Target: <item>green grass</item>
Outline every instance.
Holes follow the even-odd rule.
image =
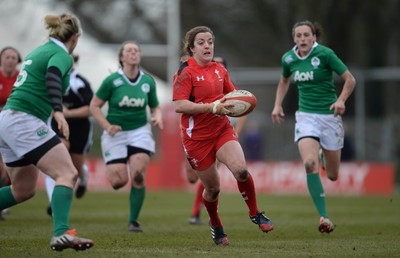
[[[219,211],[231,244],[226,247],[216,246],[213,242],[207,225],[194,226],[187,224],[192,206],[193,192],[148,192],[140,219],[144,233],[132,233],[127,231],[128,205],[128,192],[88,192],[81,200],[74,200],[71,212],[71,226],[78,229],[78,235],[93,239],[96,245],[90,250],[79,252],[69,249],[59,252],[54,252],[48,247],[52,231],[52,222],[46,213],[47,198],[44,192],[39,192],[33,199],[12,208],[5,221],[0,221],[0,257],[125,257],[302,257],[400,257],[400,196],[381,197],[329,196],[327,202],[331,218],[336,225],[335,231],[329,235],[322,235],[317,231],[318,216],[308,196],[258,195],[258,202],[261,209],[265,210],[276,226],[275,230],[267,234],[262,233],[247,217],[247,209],[239,194],[221,194]],[[202,219],[207,222],[206,211],[202,212]]]

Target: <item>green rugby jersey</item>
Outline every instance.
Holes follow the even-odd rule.
[[[299,111],[321,114],[333,114],[335,110],[329,110],[330,106],[337,100],[336,92],[333,80],[333,72],[341,76],[347,69],[346,65],[337,57],[333,50],[317,43],[315,43],[307,56],[301,58],[297,53],[297,48],[296,46],[291,50],[285,53],[282,57],[282,76],[286,78],[292,76],[297,85],[299,94]]]
[[[69,73],[73,63],[70,55],[64,45],[59,40],[50,39],[48,42],[37,48],[27,55],[23,62],[18,78],[14,84],[12,92],[3,110],[10,109],[24,112],[37,117],[47,123],[53,109],[45,82],[45,76],[49,67],[56,67],[60,70],[62,77],[62,90],[64,94],[69,85]]]
[[[105,102],[108,102],[108,112],[106,118],[110,124],[118,125],[121,126],[123,131],[136,129],[143,126],[148,122],[147,115],[147,105],[151,108],[157,107],[159,104],[156,91],[156,85],[154,80],[150,75],[139,70],[139,75],[136,81],[132,82],[127,78],[121,68],[118,71],[112,74],[105,79],[96,93],[96,96]]]

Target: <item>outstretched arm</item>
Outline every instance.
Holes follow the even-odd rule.
[[[277,87],[275,102],[271,117],[273,122],[276,123],[280,124],[284,122],[284,119],[283,119],[285,115],[283,111],[282,103],[290,85],[290,79],[282,76],[281,77]]]

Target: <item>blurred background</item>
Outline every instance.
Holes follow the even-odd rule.
[[[0,0],[0,47],[11,45],[20,50],[23,56],[46,40],[47,35],[43,23],[44,14],[71,11],[80,18],[84,32],[76,51],[81,57],[78,69],[91,82],[93,90],[97,89],[103,79],[118,68],[117,50],[123,41],[133,39],[141,44],[143,54],[142,68],[156,77],[158,86],[158,94],[165,112],[165,119],[175,122],[175,114],[171,114],[171,82],[173,74],[178,67],[182,39],[187,30],[197,25],[207,25],[214,31],[216,38],[215,53],[226,58],[231,76],[239,88],[249,90],[257,96],[258,106],[249,116],[245,130],[239,137],[249,160],[280,161],[299,159],[297,147],[293,142],[294,114],[297,108],[297,88],[292,84],[284,102],[286,122],[279,126],[272,124],[270,116],[272,111],[277,83],[280,77],[280,57],[294,46],[291,31],[295,22],[303,20],[318,21],[324,29],[323,44],[333,49],[355,75],[357,82],[356,90],[347,102],[347,111],[343,118],[347,137],[343,154],[344,161],[362,161],[398,164],[400,153],[400,103],[400,0],[365,1],[359,0],[256,0],[249,1],[235,0],[95,0]],[[94,156],[100,155],[99,138],[100,129],[96,127],[95,142],[90,154]],[[337,92],[341,91],[342,82],[336,76]],[[179,129],[173,126],[167,133],[179,134]]]

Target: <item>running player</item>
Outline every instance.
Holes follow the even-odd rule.
[[[69,85],[69,75],[72,65],[71,54],[77,45],[81,30],[78,18],[72,14],[65,13],[60,15],[46,15],[44,19],[46,27],[49,31],[49,40],[28,54],[23,62],[19,75],[12,92],[0,115],[0,148],[11,179],[11,186],[0,188],[0,210],[4,209],[25,201],[33,197],[36,191],[36,183],[40,171],[52,177],[56,182],[51,202],[54,230],[50,243],[51,250],[59,251],[68,248],[79,250],[84,250],[92,247],[94,243],[89,239],[77,237],[75,229],[71,229],[69,225],[69,217],[74,187],[78,174],[76,169],[67,150],[53,130],[48,127],[47,123],[52,113],[58,124],[58,128],[65,138],[69,140],[69,128],[62,111],[62,94]]]
[[[210,219],[209,223],[214,243],[218,245],[228,245],[229,242],[218,213],[218,199],[220,188],[220,182],[216,164],[217,160],[226,165],[237,181],[238,188],[249,209],[249,216],[252,222],[258,225],[263,232],[270,232],[273,228],[272,222],[258,209],[254,184],[252,177],[247,168],[243,151],[232,126],[226,115],[230,112],[231,105],[223,103],[223,95],[235,90],[226,69],[221,65],[213,61],[214,51],[214,35],[210,28],[203,26],[199,26],[191,29],[186,33],[184,43],[184,55],[191,56],[188,60],[182,63],[174,75],[173,86],[173,99],[175,111],[181,114],[181,130],[182,140],[187,158],[205,188],[203,195],[203,202],[207,210]]]
[[[119,53],[119,61],[121,68],[116,72],[108,76],[102,83],[92,100],[90,106],[93,115],[104,131],[101,138],[101,143],[103,156],[106,166],[107,177],[113,188],[117,190],[125,186],[131,177],[129,204],[130,215],[128,225],[128,230],[134,232],[143,232],[142,228],[138,220],[145,197],[146,189],[145,178],[151,155],[155,153],[155,141],[152,134],[151,125],[148,121],[147,114],[147,107],[149,107],[151,115],[150,121],[156,127],[163,128],[161,111],[157,97],[155,81],[151,76],[140,69],[141,53],[139,44],[133,40],[122,43]],[[108,101],[108,115],[104,115],[101,108]]]
[[[328,178],[333,181],[337,180],[339,172],[341,150],[343,146],[344,132],[341,116],[345,113],[345,103],[355,88],[355,79],[349,70],[333,51],[317,42],[323,32],[319,26],[309,21],[302,21],[295,24],[292,30],[292,34],[295,45],[292,49],[284,54],[282,58],[282,74],[277,89],[275,103],[272,113],[272,121],[279,124],[283,122],[284,114],[282,104],[284,98],[290,85],[290,77],[293,76],[299,91],[299,109],[296,113],[295,137],[306,172],[308,189],[320,217],[319,224],[319,231],[323,233],[329,233],[334,230],[334,225],[329,218],[325,201],[325,195],[318,171],[319,165],[319,151],[321,147],[325,158],[325,168]],[[333,79],[333,71],[345,81],[339,97],[337,97]]]

